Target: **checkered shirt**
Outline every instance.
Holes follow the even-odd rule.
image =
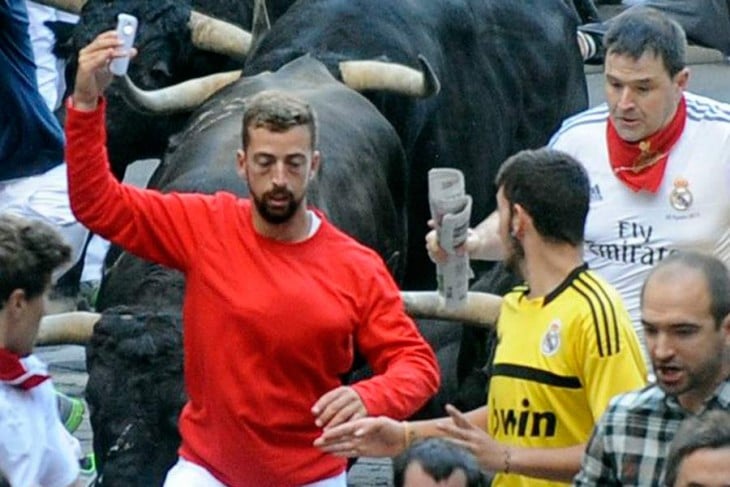
[[[645,388],[616,396],[610,403],[606,411],[595,427],[582,461],[581,469],[574,481],[574,486],[661,486],[664,462],[670,443],[682,420],[691,415],[680,406],[675,397],[667,396],[657,385],[650,385]],[[706,402],[698,414],[715,409],[730,410],[730,379],[726,379]]]

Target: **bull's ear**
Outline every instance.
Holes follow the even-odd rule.
[[[265,0],[255,0],[254,5],[252,29],[252,37],[251,46],[252,48],[256,46],[271,28],[271,26],[268,14],[266,2]]]

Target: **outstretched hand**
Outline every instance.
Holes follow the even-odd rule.
[[[77,71],[73,95],[73,104],[75,108],[82,110],[92,110],[96,108],[98,99],[113,79],[108,67],[112,59],[128,55],[133,57],[137,51],[133,47],[129,53],[122,48],[122,43],[113,29],[99,35],[89,44],[79,51]]]
[[[506,447],[495,440],[486,432],[481,428],[473,423],[460,411],[452,405],[447,405],[446,410],[453,422],[447,422],[439,423],[437,427],[447,435],[449,440],[459,445],[472,453],[476,458],[482,468],[491,471],[501,471],[504,467],[506,451]]]
[[[314,441],[314,445],[325,452],[338,456],[347,457],[370,456],[375,457],[396,456],[406,449],[405,428],[404,423],[382,416],[364,418],[349,422],[330,429],[325,429],[322,435]]]

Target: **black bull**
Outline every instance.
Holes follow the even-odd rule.
[[[379,3],[375,10],[371,0],[300,0],[291,6],[248,55],[244,68],[245,76],[274,69],[307,52],[323,62],[337,77],[341,60],[378,58],[413,66],[419,54],[428,59],[443,88],[438,96],[423,100],[376,92],[365,93],[391,123],[401,138],[409,166],[407,188],[409,250],[404,285],[410,289],[434,288],[434,266],[428,260],[423,243],[429,212],[427,197],[427,171],[434,167],[456,167],[466,174],[466,190],[473,198],[472,224],[477,223],[495,208],[494,178],[501,163],[518,150],[543,146],[563,119],[587,107],[587,92],[583,67],[576,40],[576,30],[579,20],[571,3],[564,0],[515,1],[511,0],[408,0]]]
[[[248,97],[264,89],[279,89],[307,99],[317,113],[322,164],[309,193],[309,201],[327,213],[329,219],[362,242],[378,250],[396,276],[401,272],[406,243],[404,190],[399,185],[405,170],[404,154],[395,131],[366,99],[334,79],[322,64],[307,55],[274,72],[240,80],[219,93],[196,112],[182,132],[172,140],[169,151],[148,184],[163,191],[212,192],[225,189],[245,197],[249,192],[235,172],[235,152],[241,145],[242,114]],[[94,435],[94,449],[104,485],[159,485],[167,468],[175,461],[179,438],[176,426],[177,416],[185,399],[182,383],[182,332],[180,317],[185,283],[181,274],[121,252],[110,264],[98,297],[97,309],[104,312],[87,350],[88,383],[86,392]],[[446,396],[453,396],[455,363],[461,328],[426,326],[422,329],[439,355],[444,383],[449,384],[425,415],[441,414]],[[353,374],[358,378],[368,373],[362,367]]]

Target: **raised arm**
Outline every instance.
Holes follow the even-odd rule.
[[[197,237],[209,233],[190,223],[190,213],[208,213],[203,195],[173,193],[165,194],[119,183],[110,170],[107,156],[103,93],[112,79],[107,65],[113,58],[123,54],[115,31],[108,31],[98,36],[79,52],[79,63],[73,95],[67,102],[66,135],[66,156],[70,205],[75,217],[89,229],[142,258],[181,270],[186,268],[197,248]],[[206,222],[211,220],[204,215],[200,220]]]
[[[77,72],[72,100],[74,108],[83,111],[94,111],[97,107],[98,101],[112,80],[112,75],[108,68],[110,61],[115,58],[129,54],[133,56],[137,54],[134,48],[130,54],[121,48],[122,44],[115,31],[108,31],[101,34],[92,42],[79,51]]]

